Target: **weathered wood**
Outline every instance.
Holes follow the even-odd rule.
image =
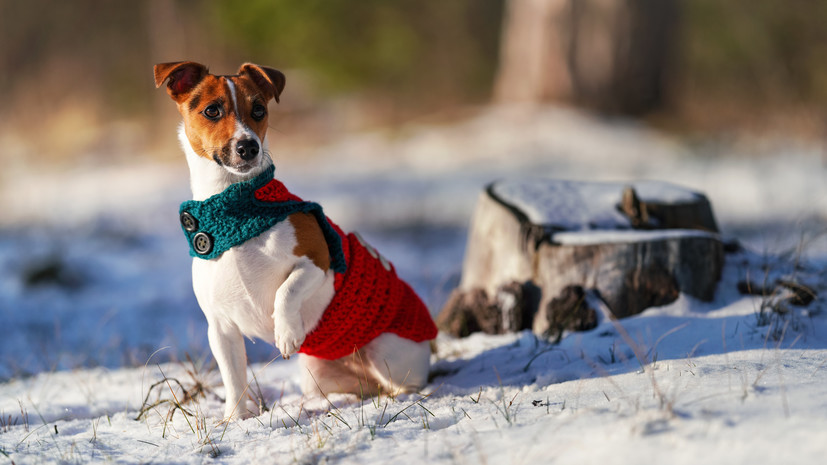
[[[718,228],[712,210],[710,203],[706,197],[702,197],[690,202],[660,203],[656,201],[644,202],[642,207],[646,212],[648,217],[653,218],[658,221],[657,229],[690,229],[714,232],[718,232]]]
[[[488,191],[484,191],[479,197],[469,230],[469,237],[466,248],[461,281],[459,288],[465,291],[478,288],[492,294],[500,284],[513,281],[520,282],[530,281],[533,277],[534,272],[533,257],[529,254],[517,252],[523,247],[525,231],[522,221],[515,216],[519,213],[510,210],[492,197]]]
[[[704,301],[712,300],[723,263],[723,249],[719,240],[713,236],[688,233],[665,237],[653,234],[635,235],[634,241],[563,244],[542,243],[535,254],[539,265],[534,279],[544,292],[540,308],[569,285],[578,285],[596,289],[616,317],[621,318],[639,313],[647,308],[671,303],[682,292]]]
[[[475,289],[469,292],[462,292],[457,289],[453,291],[438,317],[436,323],[440,330],[456,337],[463,337],[475,332],[483,332],[489,334],[501,334],[530,328],[539,297],[539,290],[531,283],[510,282],[499,287],[493,296],[489,296],[483,289]]]
[[[586,293],[582,286],[576,285],[569,285],[562,289],[559,295],[551,299],[547,305],[540,307],[533,323],[539,327],[533,328],[534,332],[558,342],[566,331],[584,331],[596,327],[598,323],[598,312],[590,306],[586,298]]]
[[[524,299],[522,312],[531,315],[532,322],[520,327],[531,327],[536,334],[554,338],[563,331],[587,327],[595,314],[570,302],[578,294],[576,289],[594,289],[613,315],[620,318],[636,314],[649,307],[669,304],[682,293],[707,301],[713,298],[723,263],[723,248],[709,202],[703,195],[673,185],[647,182],[628,185],[607,183],[579,183],[567,181],[531,180],[494,183],[480,195],[472,220],[460,284],[440,320],[443,327],[452,327],[451,320],[461,313],[465,327],[470,317],[481,330],[494,333],[505,329],[503,324],[489,324],[473,307],[483,301],[489,315],[499,314],[495,296],[509,283],[534,284],[539,290],[539,299]]]

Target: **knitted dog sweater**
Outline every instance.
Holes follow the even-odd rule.
[[[298,352],[325,359],[334,360],[351,354],[381,334],[389,332],[418,343],[437,337],[437,330],[427,308],[411,287],[397,276],[394,267],[356,234],[346,234],[326,217],[318,204],[305,201],[289,192],[283,184],[273,178],[274,170],[272,166],[252,180],[233,184],[223,192],[203,201],[188,201],[183,203],[180,210],[183,230],[190,244],[190,255],[206,259],[214,258],[233,247],[261,234],[291,214],[300,212],[313,214],[323,231],[331,257],[331,267],[336,273],[334,279],[335,294],[316,327],[307,336]],[[199,247],[199,238],[209,241],[210,248]]]

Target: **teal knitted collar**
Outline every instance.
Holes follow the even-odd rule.
[[[179,212],[182,228],[190,247],[190,256],[204,259],[212,259],[218,257],[229,249],[261,234],[294,213],[308,213],[314,215],[321,228],[328,245],[331,257],[331,267],[335,272],[343,273],[346,267],[341,238],[324,215],[322,208],[318,203],[303,201],[292,195],[276,199],[263,196],[256,197],[256,192],[272,183],[276,183],[281,187],[280,183],[273,179],[275,167],[271,165],[255,178],[230,185],[227,189],[202,201],[189,200],[182,203]]]

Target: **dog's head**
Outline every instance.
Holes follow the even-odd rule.
[[[159,88],[166,80],[168,94],[176,102],[183,119],[185,133],[193,150],[197,155],[213,161],[232,174],[242,175],[261,165],[263,158],[263,144],[268,126],[268,103],[272,98],[278,102],[286,81],[285,76],[278,70],[249,63],[242,65],[237,75],[223,76],[210,74],[204,65],[193,62],[160,63],[154,67],[155,85]]]

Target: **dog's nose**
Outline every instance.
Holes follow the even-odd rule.
[[[238,142],[236,148],[236,152],[239,157],[243,160],[250,160],[255,158],[259,153],[259,146],[258,142],[252,139],[243,139]]]

